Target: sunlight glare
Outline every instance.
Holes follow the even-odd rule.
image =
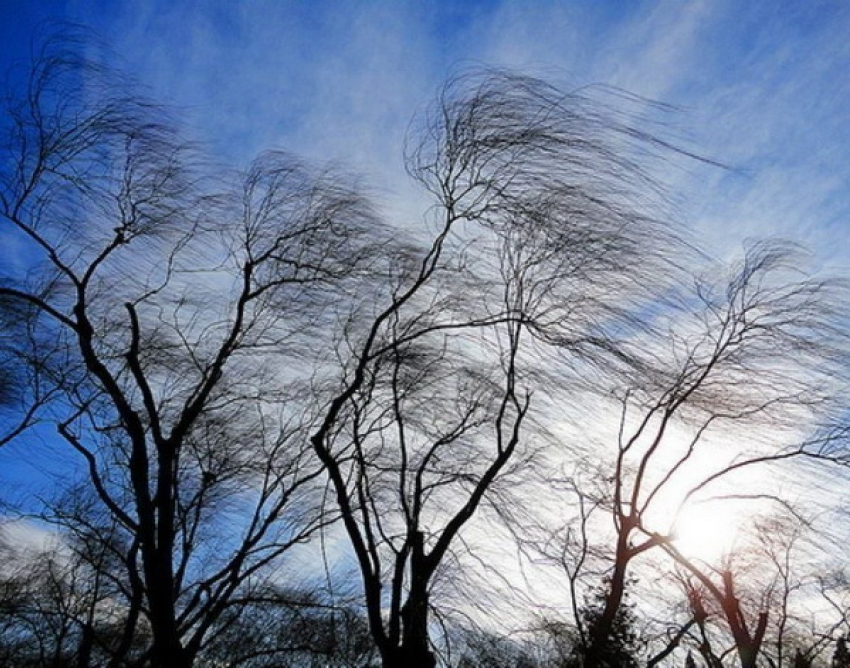
[[[738,517],[722,504],[691,504],[680,512],[674,528],[674,544],[683,555],[691,559],[696,559],[706,562],[717,562],[732,551],[738,531]]]

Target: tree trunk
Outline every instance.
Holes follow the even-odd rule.
[[[152,620],[153,643],[151,668],[191,668],[193,662],[174,631],[166,627],[157,629]]]
[[[91,661],[91,657],[95,634],[94,629],[90,621],[82,625],[81,638],[78,648],[77,655],[76,668],[89,668]]]
[[[741,668],[756,668],[756,661],[761,648],[768,621],[767,611],[759,613],[755,630],[752,634],[747,626],[738,598],[736,597],[732,573],[725,570],[722,575],[724,587],[721,605],[736,644],[741,665]]]
[[[382,668],[435,668],[437,664],[436,659],[432,652],[426,647],[423,652],[422,648],[409,648],[402,646],[389,651],[382,655]]]
[[[755,649],[749,646],[742,646],[738,648],[739,657],[741,664],[741,668],[756,668],[756,661],[758,653]]]
[[[403,645],[384,652],[381,656],[381,668],[435,668],[437,664],[437,660],[433,653],[429,648],[426,641],[425,647],[406,647]]]
[[[181,642],[172,595],[173,587],[166,586],[172,581],[169,573],[159,573],[153,572],[149,578],[151,586],[148,596],[150,607],[149,619],[153,638],[152,655],[152,668],[190,668],[193,662],[188,652]]]
[[[606,646],[609,641],[615,620],[622,604],[625,593],[625,586],[628,557],[628,547],[624,540],[619,540],[614,569],[611,578],[610,585],[602,610],[589,629],[589,643],[584,659],[584,668],[608,668],[605,658]]]
[[[434,668],[436,664],[436,659],[431,651],[427,626],[428,622],[428,602],[427,593],[409,597],[407,602],[402,610],[403,627],[402,640],[401,644],[393,654],[390,662],[384,661],[384,668]]]
[[[402,626],[401,643],[382,655],[383,668],[436,668],[436,659],[430,648],[428,629],[429,607],[429,598],[428,585],[430,578],[430,572],[424,552],[423,538],[421,532],[415,532],[411,545],[410,586],[406,601],[400,611]]]

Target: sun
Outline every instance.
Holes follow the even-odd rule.
[[[732,552],[738,535],[739,521],[737,514],[727,504],[717,503],[697,503],[688,505],[678,513],[673,529],[673,544],[685,557],[715,564]]]

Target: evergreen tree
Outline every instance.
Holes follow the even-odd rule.
[[[812,668],[812,660],[806,657],[806,656],[799,648],[796,650],[793,668]]]
[[[835,652],[832,661],[832,668],[850,668],[850,650],[847,645],[847,638],[844,636],[840,636],[837,642]]]
[[[628,603],[628,592],[615,617],[601,657],[601,664],[610,668],[637,668],[642,664],[639,659],[645,644],[640,634],[636,629],[637,619],[633,609],[633,604]],[[586,637],[593,637],[595,626],[598,622],[604,608],[606,587],[602,587],[594,595],[591,601],[585,605],[582,611],[582,618]],[[584,665],[584,657],[587,647],[577,646],[571,659],[567,664],[568,668],[576,668]]]

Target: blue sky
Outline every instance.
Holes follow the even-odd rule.
[[[696,163],[671,167],[662,174],[675,206],[668,212],[705,239],[715,255],[733,254],[748,237],[782,236],[811,247],[815,261],[850,276],[850,3],[843,0],[483,0],[477,1],[227,0],[0,0],[0,72],[28,53],[30,42],[50,19],[87,24],[113,47],[120,68],[132,74],[155,99],[179,108],[189,130],[228,164],[243,165],[261,150],[283,147],[318,163],[334,162],[361,174],[387,209],[399,215],[422,216],[416,193],[403,171],[403,141],[412,116],[427,104],[448,75],[470,65],[498,65],[545,77],[567,86],[610,85],[678,108],[664,120],[683,146],[730,166],[725,170]],[[0,452],[0,487],[67,467],[66,457],[30,458],[22,443]]]
[[[109,41],[126,68],[158,99],[180,107],[192,132],[228,161],[243,163],[265,148],[286,148],[317,162],[334,161],[361,173],[382,199],[403,209],[413,196],[401,167],[402,142],[412,114],[423,109],[447,75],[469,65],[489,64],[511,67],[570,85],[606,84],[677,106],[672,132],[687,146],[732,167],[726,171],[693,165],[664,175],[677,206],[674,214],[705,237],[719,255],[736,250],[744,238],[778,235],[810,245],[820,262],[850,267],[847,239],[850,213],[850,105],[850,4],[836,0],[726,0],[633,2],[596,0],[451,2],[231,0],[0,0],[0,39],[6,46],[0,65],[22,53],[43,19],[83,22]]]
[[[335,162],[361,174],[387,209],[415,220],[423,213],[402,166],[403,141],[412,115],[425,107],[447,76],[465,67],[485,64],[503,66],[547,77],[568,86],[606,84],[679,107],[667,120],[683,145],[730,165],[728,171],[695,164],[670,169],[663,175],[676,206],[670,213],[702,237],[717,256],[736,253],[745,239],[777,235],[801,242],[814,251],[814,261],[850,273],[850,38],[850,4],[839,0],[670,0],[648,1],[560,0],[405,1],[183,0],[0,0],[0,71],[29,54],[30,45],[50,21],[72,21],[89,26],[113,47],[119,67],[135,76],[154,98],[179,108],[189,130],[229,164],[243,165],[264,148],[284,148],[317,162]],[[3,477],[18,478],[17,467],[31,465],[10,450]]]
[[[131,73],[154,98],[179,108],[189,130],[228,164],[243,165],[264,148],[285,148],[319,163],[334,162],[362,174],[383,205],[396,215],[422,216],[416,192],[403,171],[403,140],[413,114],[422,110],[448,75],[465,67],[487,64],[538,74],[571,87],[605,83],[679,108],[665,120],[682,145],[729,165],[727,171],[694,163],[672,167],[663,174],[675,206],[669,213],[704,238],[715,255],[736,253],[745,239],[776,235],[801,242],[813,250],[815,262],[850,274],[850,38],[850,3],[837,0],[584,1],[483,0],[476,2],[225,0],[0,0],[0,71],[28,54],[30,43],[50,20],[79,22],[90,27],[113,46],[119,67]],[[28,478],[21,469],[55,468],[48,456],[43,463],[19,455],[23,444],[4,451],[0,483]]]

